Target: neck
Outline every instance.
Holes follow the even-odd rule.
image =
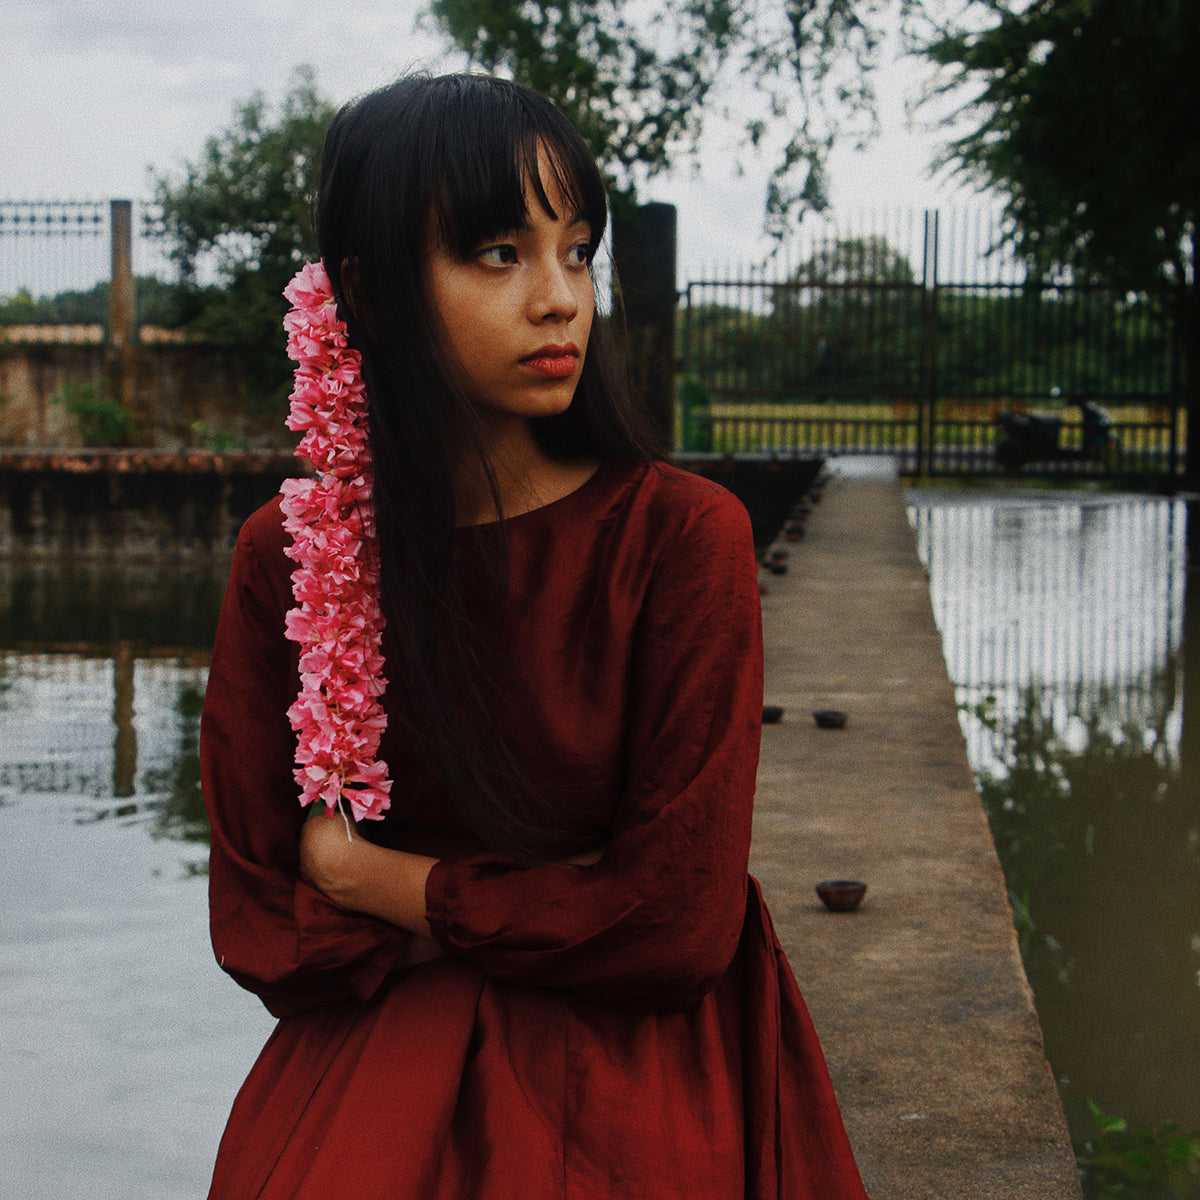
[[[526,421],[521,420],[492,431],[487,441],[486,452],[496,487],[495,496],[483,462],[473,450],[463,457],[455,473],[455,495],[459,526],[483,524],[505,517],[516,516],[557,500],[582,484],[595,468],[595,462],[561,462],[549,456],[538,444]]]

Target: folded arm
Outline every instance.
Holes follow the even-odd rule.
[[[257,993],[275,1015],[286,1015],[319,1005],[372,995],[391,972],[405,965],[412,950],[412,934],[394,924],[338,906],[299,875],[299,842],[305,817],[292,774],[295,742],[285,711],[296,695],[295,646],[282,638],[284,613],[291,603],[289,574],[280,566],[284,536],[277,514],[268,509],[253,517],[239,537],[215,641],[201,725],[202,784],[211,827],[209,879],[211,936],[218,961],[241,985]]]
[[[569,988],[603,1002],[648,1009],[685,1006],[720,979],[736,949],[745,909],[751,816],[761,722],[761,634],[755,557],[745,511],[728,498],[700,511],[675,541],[647,587],[632,653],[626,742],[628,774],[611,838],[601,855],[526,868],[494,853],[439,861],[346,839],[344,824],[317,819],[305,833],[304,868],[339,904],[392,921],[417,935],[430,934],[448,954],[465,957],[490,975],[516,984]]]

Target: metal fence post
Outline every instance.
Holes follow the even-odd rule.
[[[939,235],[940,212],[933,209],[926,248],[929,291],[929,320],[927,328],[928,343],[927,352],[928,369],[927,382],[928,389],[927,404],[928,409],[927,424],[928,436],[926,461],[928,473],[932,476],[937,474],[937,453],[938,357],[939,284],[938,275]]]
[[[936,357],[937,291],[938,213],[927,209],[924,213],[920,319],[920,344],[918,355],[917,413],[915,473],[918,477],[936,474],[935,451]]]

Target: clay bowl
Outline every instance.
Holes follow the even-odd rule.
[[[843,729],[847,722],[847,713],[836,710],[818,710],[812,714],[818,727],[826,729]]]
[[[816,884],[815,890],[827,909],[833,912],[847,912],[855,910],[861,902],[868,886],[862,881],[842,880],[830,880]]]

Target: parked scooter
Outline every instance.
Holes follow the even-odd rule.
[[[997,416],[996,460],[1006,472],[1014,472],[1033,462],[1102,461],[1117,444],[1109,416],[1090,400],[1079,403],[1082,416],[1082,434],[1079,448],[1065,447],[1060,444],[1063,423],[1061,416],[1035,413],[1015,413],[1003,409]]]

